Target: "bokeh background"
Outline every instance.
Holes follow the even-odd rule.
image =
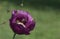
[[[20,5],[22,0],[0,0],[0,23],[1,25],[0,26],[0,39],[12,39],[14,33],[13,32],[10,27],[9,23],[9,19],[11,16],[11,11],[15,9],[20,9],[25,10],[29,12],[30,12],[31,16],[32,15],[36,22],[36,26],[34,30],[30,32],[32,33],[29,35],[16,35],[15,39],[60,39],[60,0],[23,0],[24,4],[24,5],[22,8]],[[6,23],[5,24],[1,24],[2,23],[5,22],[6,20]],[[9,10],[9,12],[6,11]]]

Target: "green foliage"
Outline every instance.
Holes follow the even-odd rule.
[[[14,39],[60,39],[60,10],[56,9],[54,9],[50,7],[45,6],[44,8],[39,7],[38,9],[34,8],[36,6],[33,7],[29,6],[25,6],[22,8],[19,6],[17,6],[9,2],[10,3],[9,8],[9,10],[17,9],[21,9],[29,11],[30,13],[33,17],[34,18],[35,18],[36,23],[36,27],[35,28],[31,33],[30,35],[16,35],[16,38]],[[11,29],[9,23],[9,19],[11,16],[11,12],[7,13],[7,6],[5,5],[8,5],[8,2],[4,1],[5,2],[1,2],[0,5],[0,24],[4,22],[5,20],[6,22],[6,23],[2,25],[0,25],[0,39],[12,39],[13,34],[14,34]]]

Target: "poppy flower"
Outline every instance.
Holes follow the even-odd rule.
[[[13,32],[17,34],[22,34],[29,35],[31,30],[33,30],[35,26],[35,22],[31,15],[30,16],[29,12],[22,10],[13,10],[12,13],[12,15],[9,21],[10,22],[10,26]]]

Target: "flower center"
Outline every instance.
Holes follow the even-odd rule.
[[[23,26],[25,28],[26,27],[23,23],[18,20],[17,19],[16,23]]]

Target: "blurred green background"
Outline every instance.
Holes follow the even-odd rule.
[[[15,9],[20,9],[25,10],[29,12],[30,12],[30,13],[36,21],[36,26],[34,30],[32,31],[30,35],[16,35],[15,39],[60,39],[60,0],[24,0],[24,5],[22,8],[20,5],[22,0],[0,0],[0,24],[4,22],[4,21],[8,22],[2,25],[0,25],[0,39],[12,39],[13,34],[14,34],[9,25],[9,19],[11,16],[11,11]],[[10,10],[10,12],[7,12],[7,10]]]

